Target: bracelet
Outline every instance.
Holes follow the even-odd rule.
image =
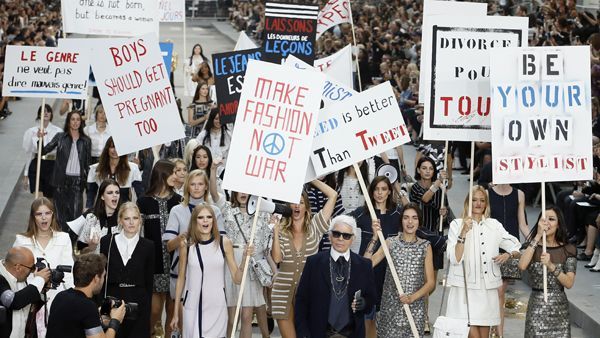
[[[370,245],[376,245],[378,242],[379,241],[374,239],[370,241],[369,244]]]
[[[117,332],[120,326],[120,322],[116,319],[111,319],[108,324],[108,328],[111,329],[112,329],[116,332]]]
[[[563,271],[559,270],[556,266],[553,272],[552,272],[554,276],[558,278],[558,277],[562,272]]]
[[[538,245],[538,241],[534,240],[535,241],[530,242],[528,246],[530,248],[535,249]]]
[[[432,184],[430,188],[429,189],[432,193],[436,193],[439,189],[439,187],[436,187],[435,184]]]
[[[465,238],[464,238],[460,236],[458,236],[457,242],[463,244],[465,243]]]

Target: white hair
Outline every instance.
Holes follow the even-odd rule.
[[[329,231],[331,232],[336,224],[342,224],[351,227],[352,231],[352,232],[355,236],[357,233],[357,227],[355,218],[351,216],[347,215],[341,215],[334,217],[331,221],[329,227]]]

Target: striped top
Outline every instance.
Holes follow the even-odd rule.
[[[422,226],[436,234],[439,234],[438,226],[440,209],[442,205],[441,194],[442,196],[442,189],[438,189],[430,201],[426,203],[422,201],[423,196],[430,188],[424,188],[418,181],[412,185],[409,196],[411,202],[416,203],[420,206],[423,217],[423,222]]]
[[[328,223],[324,218],[321,211],[312,218],[310,223],[301,248],[299,251],[294,248],[292,235],[286,232],[280,234],[279,242],[283,258],[273,285],[271,301],[273,318],[278,319],[287,319],[289,314],[290,309],[293,305],[293,301],[296,291],[307,257],[308,257],[318,252],[318,245],[322,236],[328,229]]]

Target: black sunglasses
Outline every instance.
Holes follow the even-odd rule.
[[[334,230],[332,230],[331,233],[334,238],[340,238],[340,236],[345,240],[349,240],[352,238],[353,234],[351,233],[346,233]]]
[[[22,264],[18,263],[16,264],[27,268],[28,268],[31,273],[35,271],[36,268],[35,265],[30,267],[31,266],[29,266]]]

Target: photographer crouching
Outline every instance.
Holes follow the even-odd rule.
[[[36,270],[33,253],[28,249],[24,247],[13,247],[8,252],[5,258],[0,265],[0,303],[2,307],[0,309],[0,338],[7,338],[25,337],[25,330],[27,321],[30,311],[31,304],[39,302],[41,298],[40,294],[50,278],[50,271],[48,268]],[[28,283],[26,283],[27,278],[32,272],[35,277]]]
[[[125,315],[126,309],[125,302],[113,301],[109,313],[110,317],[102,320],[96,304],[92,299],[93,296],[99,294],[102,289],[105,277],[106,258],[99,254],[92,253],[80,255],[76,260],[73,267],[73,275],[75,287],[61,292],[56,296],[52,305],[48,322],[47,338],[64,338],[87,337],[100,338],[109,337],[114,338]]]

